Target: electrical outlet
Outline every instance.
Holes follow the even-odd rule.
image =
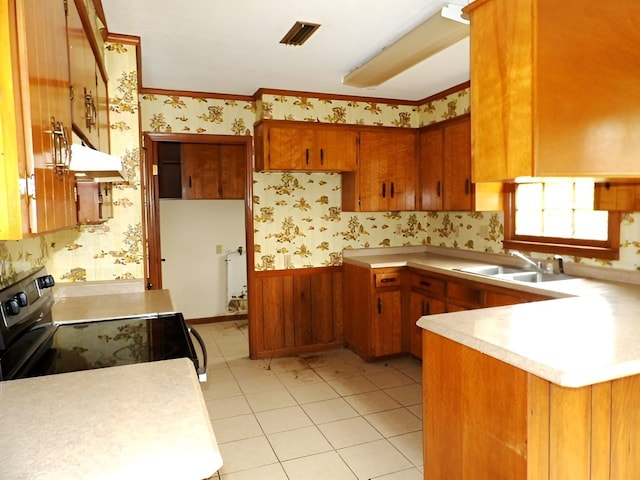
[[[480,237],[483,238],[487,238],[488,236],[489,229],[488,225],[480,225],[478,231]]]
[[[292,267],[292,260],[291,255],[284,255],[284,264],[286,269],[288,269]]]
[[[218,244],[216,246],[216,254],[222,254],[222,245]]]
[[[396,234],[398,235],[402,235],[402,226],[401,224],[397,224],[396,229]]]

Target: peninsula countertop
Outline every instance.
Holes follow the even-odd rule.
[[[144,478],[159,480],[198,480],[210,477],[221,467],[222,461],[195,371],[190,360],[181,359],[146,363],[0,382],[0,448],[4,459],[0,464],[0,478],[7,480],[30,479],[59,479],[74,480]]]
[[[561,386],[580,387],[640,373],[640,287],[637,283],[638,272],[609,272],[604,268],[600,274],[607,279],[579,277],[568,280],[531,284],[504,281],[461,272],[455,269],[484,264],[513,264],[513,259],[503,255],[470,254],[449,249],[409,250],[385,254],[345,256],[345,261],[373,268],[406,266],[468,280],[546,295],[554,298],[544,301],[426,316],[421,317],[416,323],[421,327],[505,362]],[[593,272],[578,265],[564,264],[569,273],[580,275],[581,271]],[[624,280],[611,282],[611,278]]]

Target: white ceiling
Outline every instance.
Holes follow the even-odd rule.
[[[418,101],[469,79],[469,43],[467,38],[377,87],[364,89],[341,85],[342,77],[437,12],[447,3],[468,4],[465,0],[141,0],[102,0],[109,32],[141,36],[143,86],[149,88],[243,95],[252,95],[260,88],[289,90]],[[294,22],[299,20],[323,25],[303,46],[287,46],[278,43]]]

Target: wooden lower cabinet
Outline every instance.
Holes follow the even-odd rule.
[[[290,270],[255,272],[251,290],[251,305],[249,309],[252,341],[251,358],[263,358],[303,353],[320,349],[341,346],[343,342],[342,323],[342,276],[339,268],[328,267]]]
[[[424,331],[424,360],[430,367],[423,369],[423,402],[424,478],[434,480],[625,480],[640,477],[640,401],[640,375],[578,388],[561,387],[510,365],[433,333]]]
[[[344,337],[345,343],[364,359],[368,360],[403,353],[402,336],[402,292],[402,268],[389,268],[371,269],[344,263],[343,268],[344,302],[344,310],[345,322]]]

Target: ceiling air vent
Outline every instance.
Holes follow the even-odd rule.
[[[320,26],[319,24],[297,21],[280,41],[281,44],[299,46],[306,42],[308,39]]]

